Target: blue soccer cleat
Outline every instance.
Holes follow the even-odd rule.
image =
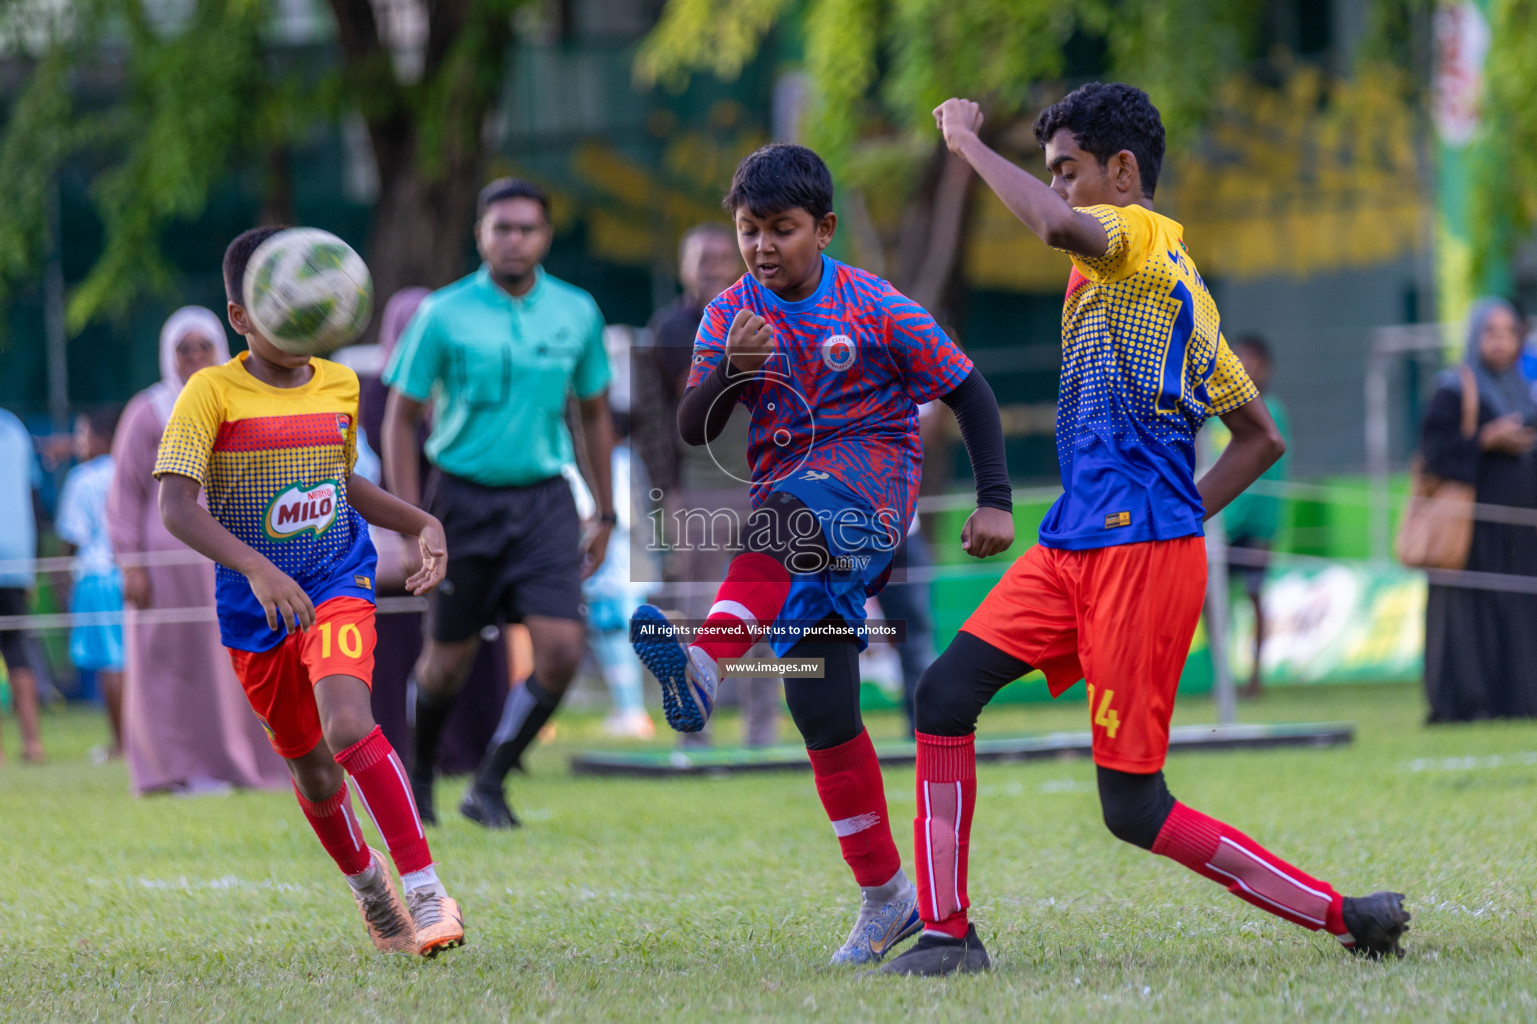
[[[916,889],[901,871],[883,887],[862,890],[860,911],[845,944],[835,952],[831,960],[832,965],[858,965],[878,962],[899,943],[921,930],[923,926],[918,912]]]
[[[640,660],[659,682],[663,696],[664,711],[668,722],[674,730],[687,733],[700,732],[711,715],[718,682],[718,668],[705,651],[683,645],[676,635],[676,629],[660,609],[645,603],[637,609],[630,619],[631,644]]]

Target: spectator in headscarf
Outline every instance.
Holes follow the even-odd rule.
[[[1474,305],[1469,321],[1465,362],[1476,384],[1478,403],[1477,431],[1469,438],[1462,432],[1462,373],[1452,369],[1439,380],[1424,423],[1422,449],[1426,470],[1437,476],[1474,485],[1477,504],[1537,511],[1537,403],[1518,365],[1521,349],[1521,320],[1514,306],[1499,298],[1484,298]],[[1466,586],[1431,585],[1427,604],[1425,682],[1432,723],[1537,714],[1537,594]],[[1466,571],[1511,576],[1537,577],[1537,533],[1532,524],[1503,522],[1476,515]]]
[[[112,450],[115,469],[107,499],[107,522],[113,550],[123,571],[126,654],[123,706],[123,746],[135,793],[219,791],[230,787],[275,788],[289,785],[289,774],[269,744],[236,679],[214,621],[165,621],[154,614],[177,609],[214,609],[214,576],[211,564],[192,553],[165,530],[159,514],[152,469],[164,427],[181,388],[196,371],[231,358],[222,321],[205,307],[189,306],[177,310],[163,325],[160,336],[161,381],[131,398],[119,423]]]

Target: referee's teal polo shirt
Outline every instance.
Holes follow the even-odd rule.
[[[493,282],[484,264],[479,271],[428,296],[410,322],[386,369],[383,381],[414,401],[433,401],[433,422],[425,453],[442,470],[487,486],[523,486],[556,476],[573,460],[572,440],[564,418],[568,392],[583,400],[599,394],[609,383],[610,370],[602,339],[604,320],[591,294],[536,269],[535,286],[521,299],[510,295]]]

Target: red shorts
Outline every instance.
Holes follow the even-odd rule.
[[[1202,609],[1206,585],[1206,556],[1203,538],[1189,537],[1080,551],[1033,547],[1018,559],[961,629],[1044,672],[1053,698],[1083,678],[1088,684],[1094,762],[1105,767],[1137,774],[1160,771],[1166,759],[1170,721],[1178,683]]]
[[[316,607],[315,624],[308,630],[292,632],[278,645],[262,653],[228,649],[236,674],[276,753],[287,759],[301,757],[314,749],[323,737],[313,686],[321,679],[334,675],[352,676],[372,685],[376,636],[374,603],[361,598],[346,596],[329,599]]]

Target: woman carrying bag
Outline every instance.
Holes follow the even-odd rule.
[[[1476,303],[1470,315],[1464,364],[1441,377],[1425,418],[1421,446],[1424,472],[1443,482],[1470,485],[1478,506],[1500,506],[1537,512],[1537,402],[1518,365],[1521,352],[1521,320],[1514,307],[1500,298],[1485,298]],[[1432,723],[1500,717],[1537,717],[1537,593],[1432,584],[1428,590],[1424,681]],[[1537,530],[1532,523],[1509,523],[1474,514],[1464,569],[1470,572],[1532,577],[1537,586]],[[1476,418],[1469,415],[1474,406],[1468,387],[1476,388]]]

